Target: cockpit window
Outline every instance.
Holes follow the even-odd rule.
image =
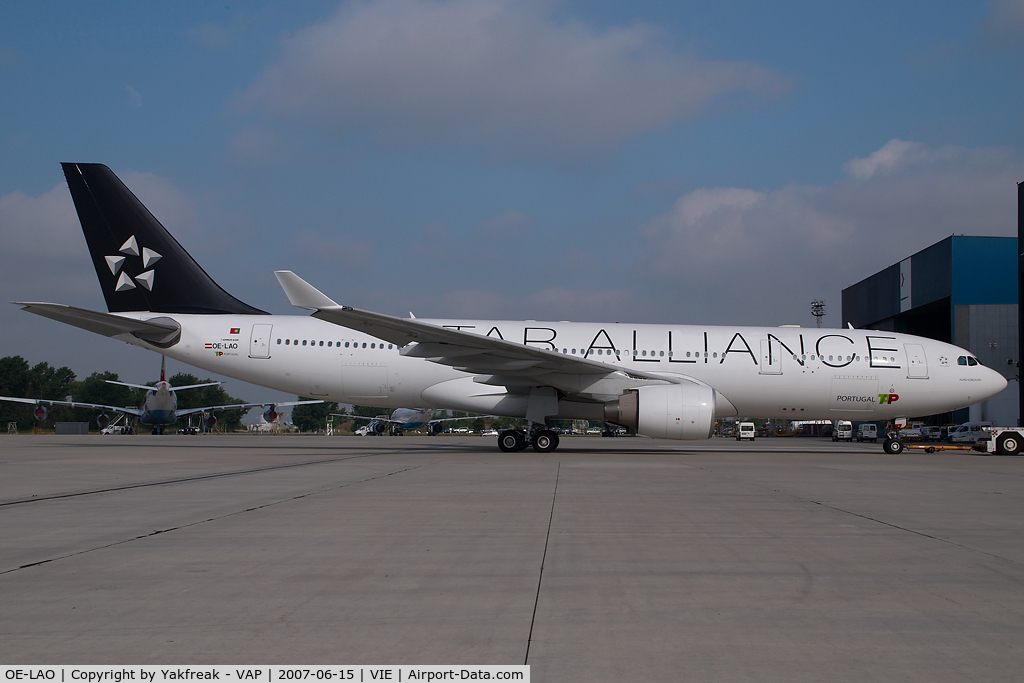
[[[965,366],[967,365],[967,357],[965,356],[959,356],[957,360],[958,365]]]
[[[975,366],[979,365],[979,361],[975,358],[970,356],[966,358],[969,366]]]

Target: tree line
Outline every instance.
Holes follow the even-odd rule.
[[[54,400],[70,400],[114,406],[141,408],[145,397],[145,390],[110,384],[106,380],[120,381],[118,374],[110,371],[95,372],[80,381],[69,367],[54,368],[44,361],[33,366],[20,356],[0,357],[0,395],[9,397]],[[53,429],[56,422],[89,422],[91,431],[98,429],[96,418],[100,412],[94,409],[56,406],[48,408],[49,414],[45,420],[37,421],[33,416],[34,405],[0,401],[0,423],[17,422],[19,431],[36,426],[46,429]],[[246,401],[230,396],[220,385],[185,390],[177,394],[179,409],[243,403]],[[241,419],[245,413],[244,409],[217,412],[218,426],[227,431],[242,430]],[[216,381],[211,379],[200,379],[190,373],[177,373],[167,380],[173,387]]]

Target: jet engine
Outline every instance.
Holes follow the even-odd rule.
[[[97,418],[97,424],[101,430],[105,428],[110,422],[110,417],[104,413],[101,413]]]
[[[429,424],[428,431],[429,435],[433,436],[441,433],[444,430],[443,423],[439,422],[434,422]]]
[[[604,421],[624,426],[646,436],[657,438],[684,440],[706,439],[710,437],[714,424],[714,414],[716,399],[716,390],[706,386],[690,383],[667,385],[645,386],[627,391],[618,398],[605,404]]]
[[[278,415],[277,411],[275,410],[276,406],[272,406],[263,413],[263,417],[266,422],[271,423],[277,419]]]
[[[380,436],[386,432],[387,424],[383,422],[372,422],[369,426],[372,431]]]
[[[33,411],[33,415],[37,420],[42,421],[46,419],[48,415],[48,410],[45,406],[37,405]]]
[[[211,414],[205,416],[204,421],[206,423],[207,427],[211,429],[214,428],[217,423],[217,419],[215,415]]]

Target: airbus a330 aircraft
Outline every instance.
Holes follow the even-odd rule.
[[[313,312],[311,316],[273,316],[237,300],[219,287],[107,167],[100,164],[62,164],[109,311],[102,313],[48,303],[21,303],[25,310],[162,353],[196,367],[300,395],[381,407],[442,408],[528,419],[527,431],[505,430],[497,440],[502,451],[532,447],[541,452],[556,449],[559,437],[544,425],[547,418],[604,420],[652,437],[676,439],[708,439],[717,417],[751,415],[770,418],[881,420],[942,413],[977,403],[1002,391],[1007,381],[965,350],[946,343],[899,333],[864,330],[473,320],[402,318],[341,306],[288,270],[275,273],[293,305]],[[892,453],[903,449],[899,441],[886,440]]]
[[[178,419],[201,413],[208,427],[213,428],[217,422],[214,412],[232,409],[249,409],[253,407],[261,407],[265,409],[264,417],[269,423],[276,419],[279,407],[324,402],[320,400],[286,402],[274,404],[263,403],[231,404],[184,409],[177,409],[177,392],[222,384],[217,382],[172,387],[165,379],[165,359],[161,358],[160,380],[154,385],[140,385],[111,380],[105,380],[111,384],[147,390],[142,408],[127,407],[77,402],[70,397],[66,400],[33,399],[13,397],[0,397],[2,401],[25,403],[36,405],[32,415],[38,420],[45,420],[48,415],[48,406],[64,406],[74,408],[85,408],[103,411],[97,418],[97,423],[101,430],[111,421],[105,412],[122,413],[136,418],[143,424],[152,427],[154,434],[162,434],[164,427],[174,424]]]

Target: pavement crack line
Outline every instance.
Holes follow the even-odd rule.
[[[551,508],[542,558],[539,574],[538,583],[532,615],[525,655],[524,665],[528,665],[529,653],[539,600],[544,568],[553,520],[553,515],[555,504],[560,473],[560,460],[556,472],[556,476],[553,493]]]
[[[70,553],[56,557],[27,564],[11,569],[0,571],[0,576],[24,569],[35,567],[49,563],[113,547],[163,534],[229,518],[239,515],[272,507],[282,504],[364,483],[421,468],[424,465],[416,465],[331,487],[309,492],[257,506],[165,529],[155,530],[151,532],[100,546]]]
[[[269,466],[258,468],[175,478],[150,482],[146,482],[74,492],[19,499],[0,503],[0,508],[31,503],[71,498],[90,495],[174,484],[273,471],[277,470],[332,463],[371,457],[376,457],[385,453],[380,452],[359,455]]]
[[[951,540],[899,525],[819,501],[739,478],[733,475],[725,474],[700,466],[694,466],[697,470],[734,480],[767,491],[780,494],[801,502],[813,504],[831,510],[856,517],[897,530],[940,542],[965,550],[977,553],[1018,566],[1024,566],[1023,562],[956,542]]]

